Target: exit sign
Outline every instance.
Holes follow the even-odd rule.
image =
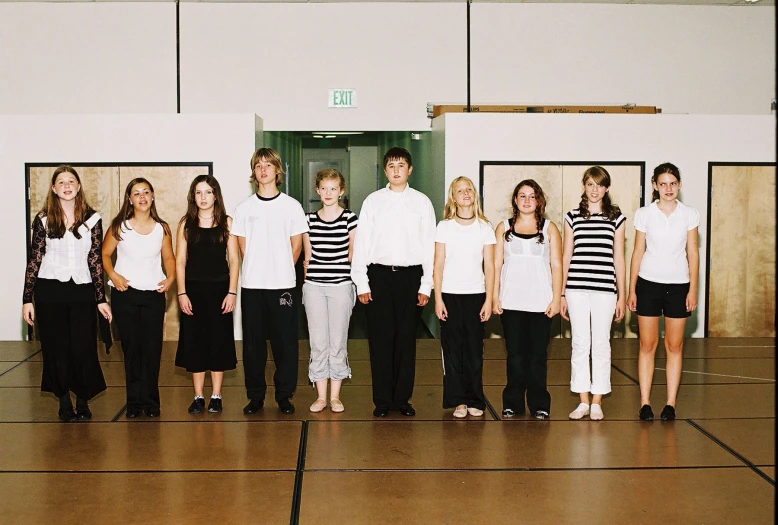
[[[357,107],[357,95],[356,90],[350,89],[330,89],[328,92],[328,107],[333,108],[350,108]]]

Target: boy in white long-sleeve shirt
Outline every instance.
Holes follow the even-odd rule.
[[[384,417],[392,410],[397,410],[406,416],[415,416],[415,411],[409,402],[413,391],[416,349],[415,336],[422,309],[427,303],[431,294],[434,255],[436,220],[432,204],[426,196],[410,187],[407,181],[412,171],[411,154],[403,148],[393,147],[384,155],[384,170],[388,180],[388,186],[369,195],[364,202],[360,214],[360,227],[357,232],[351,270],[351,278],[356,285],[359,301],[366,306],[375,417]]]

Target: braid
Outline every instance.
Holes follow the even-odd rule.
[[[514,202],[513,206],[513,217],[509,221],[508,227],[504,234],[504,239],[506,242],[510,242],[513,231],[514,226],[518,218],[519,213],[518,208]]]
[[[589,219],[590,213],[588,207],[588,199],[585,192],[581,195],[581,200],[579,204],[578,209],[580,216],[585,220]]]

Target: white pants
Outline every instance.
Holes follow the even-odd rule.
[[[302,289],[308,325],[311,350],[309,364],[309,380],[314,383],[325,379],[340,380],[351,377],[351,370],[348,363],[347,348],[348,328],[356,297],[354,287],[351,283],[335,286],[321,286],[305,282]]]
[[[566,297],[571,326],[572,338],[571,367],[571,391],[577,393],[587,393],[603,395],[611,392],[610,374],[611,368],[610,331],[617,300],[616,294],[604,293],[591,293],[579,291],[566,291]],[[591,350],[591,374],[589,364],[590,348]]]

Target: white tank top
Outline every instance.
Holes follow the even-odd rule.
[[[509,242],[502,239],[504,250],[504,261],[501,274],[499,298],[503,309],[532,312],[544,312],[553,298],[550,261],[550,247],[548,233],[549,221],[545,219],[542,231],[544,239],[542,243],[538,243],[538,236],[527,239],[512,235]],[[509,220],[505,219],[504,223],[505,231],[509,230]]]
[[[164,232],[161,223],[156,223],[152,232],[146,235],[139,234],[132,229],[129,223],[124,222],[120,231],[122,239],[118,244],[115,271],[129,281],[129,286],[137,290],[157,290],[159,287],[158,283],[166,279],[161,264],[161,251]],[[110,279],[107,284],[114,286]]]

